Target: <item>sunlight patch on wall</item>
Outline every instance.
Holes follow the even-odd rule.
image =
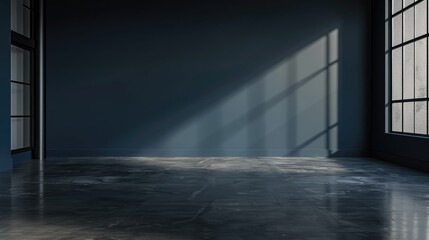
[[[278,63],[259,76],[254,79],[249,79],[246,84],[227,96],[219,100],[209,108],[195,115],[189,120],[179,126],[162,140],[162,147],[169,149],[181,149],[185,154],[200,151],[203,156],[208,150],[221,151],[227,155],[230,150],[243,155],[253,151],[251,155],[331,155],[336,153],[339,147],[338,140],[338,99],[339,77],[339,29],[334,29]]]

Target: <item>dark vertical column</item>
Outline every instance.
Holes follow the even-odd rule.
[[[414,48],[413,55],[413,60],[414,58],[413,65],[413,99],[414,97],[413,106],[413,129],[413,133],[416,133],[416,100],[415,102],[416,96],[416,43],[414,40],[413,45],[413,50]],[[416,20],[416,14],[415,7],[416,6],[412,7],[414,13],[413,14],[414,18],[413,19],[413,28],[414,26],[413,37],[415,41],[416,36],[416,32],[415,28],[416,24],[415,18]]]
[[[36,139],[38,149],[34,152],[38,155],[33,157],[42,161],[45,157],[45,96],[45,83],[44,79],[45,73],[44,57],[45,47],[44,30],[45,23],[44,18],[45,14],[44,13],[45,5],[44,0],[39,0],[38,5],[38,17],[37,21],[38,25],[37,45],[38,57],[37,64],[38,62],[38,77],[37,75],[38,83],[37,95],[38,97],[37,102],[38,108],[38,112],[36,115],[38,118],[38,126],[36,126],[38,139]]]
[[[402,89],[402,100],[404,100],[404,71],[405,67],[404,60],[404,50],[405,46],[404,44],[401,48],[402,54]],[[402,20],[402,30],[401,28],[402,34],[402,40],[401,44],[404,43],[404,30],[405,26],[404,21],[404,16],[405,12],[402,12],[401,16]],[[400,132],[404,132],[404,110],[405,106],[404,102],[401,103],[402,107],[402,119],[401,117],[402,125],[402,131]],[[402,9],[404,6],[403,1],[402,3]],[[393,17],[392,20],[393,22]],[[392,30],[393,32],[393,29]],[[393,50],[392,51],[393,53]]]
[[[10,150],[10,79],[10,44],[11,40],[10,19],[10,0],[0,1],[0,171],[8,170],[11,169],[12,165]]]
[[[388,44],[387,48],[388,60],[388,68],[387,72],[388,76],[385,76],[385,80],[388,88],[388,91],[385,97],[385,101],[388,105],[388,117],[387,115],[388,120],[384,122],[388,123],[388,131],[386,132],[392,132],[392,113],[393,105],[391,101],[393,96],[392,89],[392,38],[393,34],[392,23],[392,0],[387,0],[387,8],[388,14],[387,12],[388,20]],[[401,99],[403,98],[403,94],[401,92]],[[400,90],[403,92],[403,89]],[[386,45],[385,48],[386,50]]]

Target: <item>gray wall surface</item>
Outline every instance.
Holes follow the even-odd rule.
[[[429,139],[425,137],[419,137],[396,134],[390,134],[386,129],[387,124],[386,119],[387,103],[386,98],[387,94],[386,89],[385,55],[384,50],[385,44],[384,25],[385,1],[373,1],[373,45],[373,67],[372,90],[372,115],[371,138],[371,154],[376,157],[402,165],[419,169],[429,171]]]
[[[370,0],[335,0],[281,1],[273,0],[225,1],[139,1],[135,0],[63,1],[47,0],[47,156],[311,156],[364,156],[369,148],[369,114]]]
[[[10,148],[10,82],[11,78],[10,71],[10,46],[11,42],[10,31],[10,1],[0,1],[0,171],[12,169],[12,162]]]

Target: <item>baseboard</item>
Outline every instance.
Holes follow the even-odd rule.
[[[105,157],[109,156],[118,157],[187,157],[368,157],[369,155],[366,151],[355,149],[332,150],[320,149],[47,149],[47,157]]]
[[[10,157],[1,157],[0,155],[0,172],[4,172],[9,171],[13,168],[12,158]]]
[[[429,161],[425,161],[408,157],[394,154],[377,151],[371,151],[371,156],[384,161],[389,162],[406,167],[421,171],[429,172]]]
[[[32,153],[31,151],[27,151],[25,152],[14,154],[12,155],[13,163],[14,164],[18,164],[32,159]]]

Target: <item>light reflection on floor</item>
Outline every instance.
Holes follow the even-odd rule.
[[[417,240],[429,238],[429,190],[427,186],[429,175],[370,159],[347,158],[341,159],[311,158],[84,158],[70,159],[51,159],[41,165],[37,162],[29,162],[18,166],[12,174],[0,173],[0,239],[308,239],[382,239]]]

